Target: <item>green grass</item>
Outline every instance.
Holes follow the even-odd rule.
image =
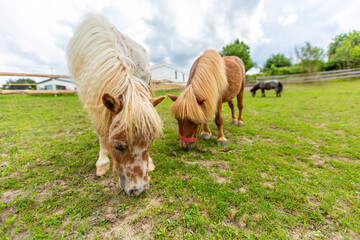
[[[244,99],[244,127],[231,126],[230,111],[225,103],[223,109],[225,135],[229,141],[226,147],[217,146],[216,136],[217,130],[213,120],[210,124],[213,136],[210,140],[197,142],[192,153],[180,150],[176,123],[170,116],[169,111],[172,101],[168,98],[156,108],[164,122],[164,134],[152,144],[150,154],[156,166],[155,172],[150,173],[151,186],[149,191],[137,198],[128,197],[124,192],[119,190],[118,181],[111,172],[100,178],[95,177],[95,165],[99,149],[97,137],[76,95],[58,96],[36,96],[24,95],[0,96],[0,239],[102,239],[141,238],[170,239],[174,238],[197,239],[360,239],[360,80],[290,85],[285,85],[282,98],[275,98],[275,91],[266,91],[267,97],[262,99],[259,91],[254,99],[247,90]],[[156,95],[177,94],[181,91],[163,91]]]

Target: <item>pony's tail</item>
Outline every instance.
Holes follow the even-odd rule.
[[[277,92],[281,93],[283,90],[283,84],[279,81],[278,83],[279,87],[279,91]]]

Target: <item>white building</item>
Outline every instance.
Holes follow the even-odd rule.
[[[166,63],[160,63],[154,65],[150,67],[151,70],[152,80],[166,80],[178,82],[187,82],[189,74],[189,72],[176,66]]]
[[[37,85],[37,90],[76,90],[76,86],[71,80],[67,80],[58,78],[52,78],[39,82]]]

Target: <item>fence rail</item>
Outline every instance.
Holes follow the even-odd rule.
[[[186,84],[186,82],[176,82],[168,80],[153,80],[152,82],[151,80],[152,88],[155,90],[153,91],[163,90],[180,89],[181,89],[185,88]]]
[[[266,80],[277,80],[282,82],[283,83],[294,83],[309,82],[324,81],[345,78],[349,78],[360,77],[360,68],[356,68],[358,69],[353,69],[337,70],[333,71],[317,72],[305,74],[282,75],[274,76],[257,76],[255,79],[255,83]]]
[[[271,80],[277,80],[283,83],[295,83],[310,82],[323,81],[344,78],[351,78],[360,77],[360,67],[355,69],[350,69],[330,71],[310,73],[308,74],[279,75],[277,76],[258,76],[254,78],[248,78],[245,85],[247,87],[251,87],[260,81]],[[163,79],[165,80],[155,80],[151,82],[154,91],[162,90],[181,89],[185,88],[187,82],[176,82]],[[55,94],[70,93],[74,93],[77,91],[64,91],[60,90],[56,91],[50,91],[42,90],[38,91],[32,90],[0,90],[0,94]],[[40,74],[18,73],[0,72],[0,76],[18,76],[37,77],[60,78],[65,78],[69,79],[72,77],[65,75],[58,75]]]
[[[16,73],[4,72],[0,72],[0,76],[10,76],[27,77],[39,77],[56,78],[63,78],[70,79],[71,77],[67,75],[55,75],[43,74],[39,74],[23,73]]]
[[[75,90],[0,90],[0,95],[20,94],[55,94],[74,94],[78,92]]]

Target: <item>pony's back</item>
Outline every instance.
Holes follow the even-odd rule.
[[[105,17],[95,14],[89,14],[81,23],[69,43],[67,50],[68,62],[69,70],[78,88],[79,96],[86,108],[99,105],[101,102],[101,97],[104,92],[112,93],[114,95],[120,95],[125,89],[114,86],[126,86],[129,79],[129,75],[133,75],[142,80],[143,85],[149,85],[150,77],[150,70],[146,53],[144,49],[138,44],[126,36],[120,33]],[[138,63],[135,66],[134,62]]]
[[[147,54],[143,47],[125,35],[119,32],[105,17],[95,14],[89,14],[81,23],[71,39],[67,48],[68,66],[71,74],[78,88],[78,94],[85,107],[90,113],[95,129],[100,136],[107,132],[106,125],[111,116],[109,112],[102,103],[102,97],[104,93],[108,93],[116,97],[120,98],[124,108],[116,117],[124,119],[116,126],[111,126],[112,132],[116,133],[120,131],[124,131],[130,135],[140,133],[147,137],[150,136],[150,130],[143,130],[149,128],[145,124],[149,125],[149,120],[154,123],[153,128],[159,132],[162,126],[161,121],[156,112],[149,101],[150,96],[149,83],[151,77]]]

